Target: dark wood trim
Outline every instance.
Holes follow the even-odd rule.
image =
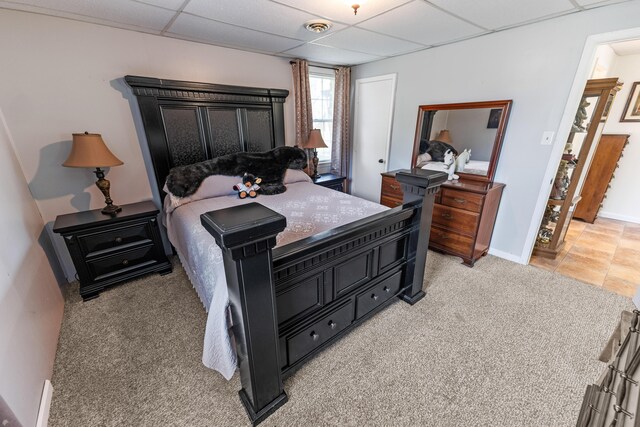
[[[501,108],[503,111],[501,115],[500,122],[496,133],[496,137],[490,158],[488,171],[486,176],[457,172],[461,179],[480,182],[493,182],[496,169],[504,138],[509,117],[511,112],[512,100],[499,100],[495,101],[489,101],[458,103],[444,104],[422,105],[419,106],[418,115],[411,161],[412,167],[415,167],[419,149],[424,117],[426,111],[455,110],[479,108]]]

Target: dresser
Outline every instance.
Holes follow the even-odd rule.
[[[433,214],[429,244],[429,248],[441,252],[461,257],[464,264],[472,267],[477,260],[488,252],[496,217],[502,194],[505,184],[494,182],[459,181],[447,181],[441,185],[441,190],[436,196]],[[399,183],[395,179],[396,171],[382,173],[382,182],[380,203],[389,207],[395,207],[402,204],[403,193]]]
[[[603,134],[600,139],[585,181],[582,188],[581,199],[574,211],[573,218],[580,219],[590,223],[594,222],[605,197],[619,160],[625,147],[628,143],[629,134]]]
[[[80,284],[80,294],[84,300],[97,297],[104,288],[148,273],[157,272],[164,274],[172,272],[172,266],[165,254],[159,231],[157,216],[159,211],[151,201],[123,205],[121,213],[111,216],[102,214],[100,209],[57,216],[52,230],[62,235],[75,266]]]

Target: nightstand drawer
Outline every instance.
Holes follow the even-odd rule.
[[[441,203],[444,205],[450,206],[474,212],[480,213],[482,210],[484,197],[483,195],[469,192],[459,191],[447,188],[442,188]]]
[[[126,251],[123,251],[113,255],[89,261],[87,261],[87,266],[92,280],[97,281],[104,281],[131,271],[151,266],[158,263],[155,249],[153,245],[148,246]]]
[[[115,250],[135,244],[140,245],[148,244],[152,243],[152,235],[149,226],[149,221],[132,223],[118,227],[113,227],[101,232],[95,232],[78,235],[78,241],[83,253],[87,256],[98,256],[106,251]]]
[[[476,233],[479,220],[479,214],[477,213],[438,204],[434,204],[434,209],[432,219],[433,223],[446,227],[465,234],[474,235]]]

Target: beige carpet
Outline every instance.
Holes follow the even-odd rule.
[[[262,425],[271,426],[351,426],[376,425],[473,426],[574,426],[586,385],[595,381],[604,366],[597,358],[617,323],[621,311],[632,307],[631,300],[544,270],[523,266],[490,256],[479,261],[473,269],[461,265],[457,259],[430,252],[426,276],[429,286],[427,297],[413,307],[398,301],[313,360],[284,383],[290,400]],[[236,392],[240,387],[237,375],[229,382],[200,363],[205,312],[180,266],[165,277],[154,275],[108,290],[97,299],[82,304],[75,287],[68,288],[63,324],[53,376],[54,393],[50,419],[50,426],[240,426],[249,424]]]

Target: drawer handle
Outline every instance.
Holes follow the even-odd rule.
[[[129,264],[129,260],[125,259],[122,261],[122,265],[126,265],[125,266]]]
[[[440,215],[444,218],[449,219],[453,218],[451,217],[453,216],[449,213],[442,213],[442,215]]]
[[[116,243],[122,243],[123,240],[122,237],[116,237],[115,240]]]
[[[331,329],[336,329],[337,325],[337,323],[333,321],[330,320],[328,324],[329,325]]]
[[[466,203],[466,200],[462,198],[453,198],[453,199],[455,202],[463,204]]]
[[[371,297],[374,301],[377,301],[379,298],[379,296],[375,294],[372,294]]]
[[[315,331],[312,331],[310,335],[313,340],[316,341],[320,338],[319,334],[315,333]]]
[[[382,289],[385,291],[383,292],[390,293],[391,289],[388,287],[386,286]]]
[[[398,190],[401,188],[398,186],[390,184],[390,188],[394,190]]]

